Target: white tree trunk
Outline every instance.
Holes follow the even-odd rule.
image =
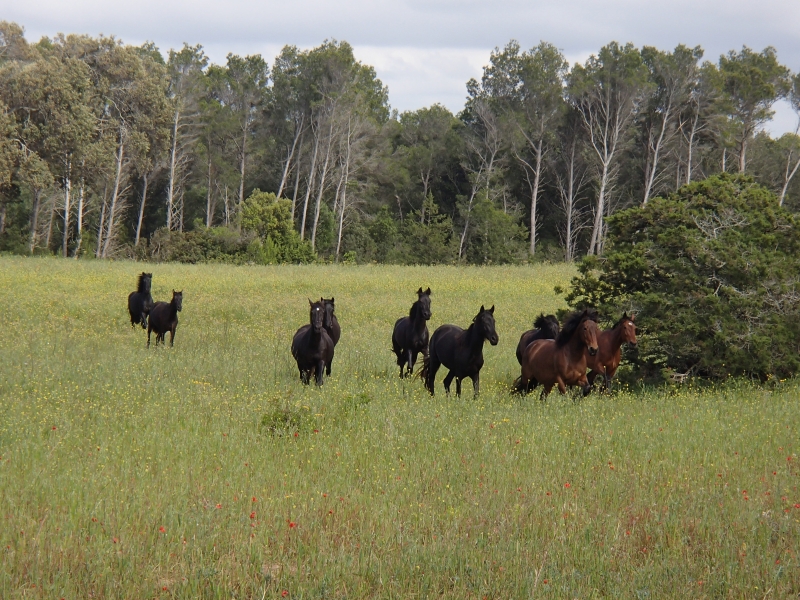
[[[115,215],[117,208],[117,204],[119,200],[120,185],[122,177],[124,154],[124,143],[120,142],[117,154],[115,183],[112,194],[111,204],[109,210],[108,224],[103,245],[102,257],[107,258],[111,240],[113,238]]]
[[[64,199],[65,203],[64,210],[64,224],[62,244],[62,253],[64,258],[68,258],[69,238],[69,233],[71,206],[71,162],[68,158],[66,166],[66,172],[64,182]]]
[[[180,108],[176,108],[173,120],[172,142],[170,150],[170,159],[167,189],[167,195],[166,226],[169,231],[173,226],[173,208],[176,189],[176,184],[178,160],[178,139],[180,116]]]
[[[143,188],[142,195],[136,229],[135,238],[135,246],[138,246],[140,239],[141,232],[146,202],[148,186],[148,175],[146,172],[143,176]]]
[[[287,178],[290,171],[290,167],[298,141],[302,145],[302,138],[304,131],[304,119],[305,115],[304,114],[300,124],[295,135],[289,152],[286,161],[283,171],[282,176],[277,195],[278,198],[280,198],[286,185]]]
[[[73,253],[73,258],[77,259],[80,254],[82,246],[83,221],[84,209],[85,185],[83,178],[81,177],[78,194],[78,203],[76,219],[76,244]]]

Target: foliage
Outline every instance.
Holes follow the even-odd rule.
[[[797,341],[800,337],[800,226],[792,215],[778,206],[776,196],[747,177],[724,174],[685,186],[667,198],[655,198],[644,208],[628,209],[608,218],[608,247],[603,259],[584,258],[566,300],[573,304],[595,306],[610,318],[624,310],[636,313],[637,326],[641,328],[639,365],[643,374],[652,374],[660,368],[718,379],[734,375],[747,375],[761,378],[790,376],[800,368]]]
[[[258,264],[309,262],[313,262],[315,258],[314,253],[307,241],[301,240],[299,235],[294,228],[291,216],[291,204],[289,200],[277,198],[274,193],[265,192],[255,189],[245,201],[241,209],[241,222],[243,230],[252,232],[257,235],[264,251]]]

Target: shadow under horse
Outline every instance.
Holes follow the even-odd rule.
[[[411,375],[419,353],[423,353],[423,362],[428,353],[429,332],[427,326],[427,321],[432,317],[430,302],[431,289],[427,288],[424,292],[421,287],[417,290],[418,300],[413,303],[408,316],[398,319],[394,326],[392,337],[392,350],[397,358],[397,364],[400,368],[400,377],[404,378],[404,368],[407,364],[407,376]]]
[[[532,382],[534,387],[538,384],[543,385],[542,400],[546,397],[556,384],[562,394],[566,393],[567,386],[587,386],[587,354],[593,356],[598,352],[597,338],[599,331],[595,321],[596,315],[593,311],[586,310],[572,314],[567,320],[555,340],[537,340],[528,345],[523,353],[521,369],[521,389],[526,394]]]
[[[174,346],[174,339],[178,321],[177,313],[182,310],[182,291],[176,292],[174,289],[172,299],[169,303],[165,302],[156,302],[150,312],[150,316],[147,329],[148,333],[147,347],[150,346],[151,331],[156,331],[156,347],[160,341],[165,343],[165,335],[168,330],[171,335],[170,342],[170,346]]]
[[[301,380],[304,384],[308,384],[313,374],[317,385],[323,385],[323,374],[326,368],[332,361],[334,354],[334,344],[324,326],[326,310],[324,300],[320,299],[317,303],[309,300],[310,309],[309,318],[310,323],[298,329],[293,338],[291,348],[292,355],[296,361]]]
[[[137,286],[137,290],[128,296],[128,307],[132,328],[139,324],[143,329],[147,329],[147,322],[148,316],[154,304],[151,292],[152,273],[148,273],[142,272],[138,277]]]
[[[440,366],[444,366],[450,370],[443,381],[445,389],[449,395],[451,381],[456,377],[456,395],[461,396],[461,380],[467,377],[472,379],[475,395],[479,394],[479,373],[484,363],[483,354],[484,341],[488,340],[491,345],[497,345],[499,338],[495,329],[494,306],[487,310],[482,306],[467,330],[451,324],[443,325],[436,329],[430,340],[428,356],[424,358],[423,368],[420,374],[430,394],[434,395],[435,376]]]

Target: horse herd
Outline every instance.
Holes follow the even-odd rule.
[[[514,381],[514,391],[524,394],[541,384],[543,399],[555,386],[563,394],[568,386],[581,386],[584,396],[591,392],[596,377],[602,376],[605,389],[610,390],[612,379],[621,361],[621,346],[626,343],[635,346],[637,342],[634,316],[625,314],[609,329],[601,331],[597,323],[599,317],[596,311],[587,309],[570,314],[561,326],[554,315],[541,315],[534,321],[534,327],[521,335],[516,351],[522,374]],[[430,337],[426,323],[431,317],[431,290],[420,287],[408,315],[395,321],[392,337],[392,350],[396,356],[401,378],[412,376],[419,354],[423,355],[423,366],[419,374],[430,394],[434,394],[435,378],[440,366],[449,369],[443,383],[448,395],[452,381],[456,379],[456,394],[460,396],[462,379],[471,378],[475,394],[479,392],[480,371],[484,363],[483,348],[485,340],[496,346],[500,338],[495,329],[494,306],[488,309],[482,306],[467,329],[451,324],[440,325]],[[293,336],[291,348],[302,382],[308,384],[313,376],[317,385],[323,385],[323,373],[330,377],[335,348],[341,336],[341,328],[335,313],[334,297],[313,302],[309,300],[309,323],[299,328]],[[143,273],[138,277],[137,291],[129,294],[128,305],[132,326],[139,324],[148,331],[148,348],[152,331],[156,331],[156,346],[170,332],[172,346],[182,305],[182,293],[174,290],[171,302],[154,302],[150,293],[152,273]]]

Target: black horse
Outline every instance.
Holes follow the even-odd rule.
[[[292,355],[296,360],[301,380],[304,384],[308,384],[313,373],[318,386],[323,384],[323,372],[332,361],[334,354],[334,343],[324,326],[326,310],[324,300],[320,299],[317,303],[309,301],[310,307],[309,324],[298,329],[293,338],[291,348]]]
[[[156,331],[156,347],[160,341],[165,343],[165,335],[168,330],[171,333],[170,346],[174,346],[174,338],[178,322],[178,318],[177,313],[182,310],[182,291],[176,292],[174,289],[172,299],[169,303],[165,302],[156,302],[150,312],[150,316],[147,329],[148,333],[147,348],[150,344],[151,331]]]
[[[152,273],[147,273],[143,272],[138,276],[137,291],[131,293],[128,297],[128,306],[132,328],[141,323],[142,329],[147,329],[147,319],[154,303],[151,294],[151,289]]]
[[[429,353],[424,359],[421,375],[430,394],[434,395],[435,376],[441,364],[450,370],[444,380],[445,391],[449,394],[451,381],[456,377],[456,395],[461,396],[461,379],[468,377],[472,379],[475,395],[479,393],[479,373],[484,363],[483,354],[484,341],[488,340],[493,345],[497,345],[499,338],[495,330],[494,306],[487,310],[482,305],[479,312],[474,318],[473,322],[466,331],[456,325],[443,325],[436,329],[430,340]]]
[[[335,348],[341,336],[341,329],[337,318],[335,314],[335,307],[334,298],[332,297],[329,299],[322,299],[325,306],[325,316],[323,326],[331,339]],[[331,362],[326,363],[326,375],[330,376],[331,372],[332,358],[331,356]]]
[[[397,358],[397,363],[400,368],[400,377],[404,378],[404,366],[407,366],[407,375],[411,375],[419,353],[422,352],[424,359],[428,352],[429,333],[426,322],[431,318],[430,298],[431,292],[429,287],[423,292],[421,286],[417,292],[418,300],[411,305],[409,316],[398,319],[395,324],[392,336],[392,343],[393,351]]]
[[[519,363],[522,364],[522,355],[526,347],[532,342],[539,339],[555,339],[559,332],[559,323],[557,318],[553,315],[546,316],[542,313],[534,320],[534,329],[529,330],[522,334],[516,352],[516,356]]]

